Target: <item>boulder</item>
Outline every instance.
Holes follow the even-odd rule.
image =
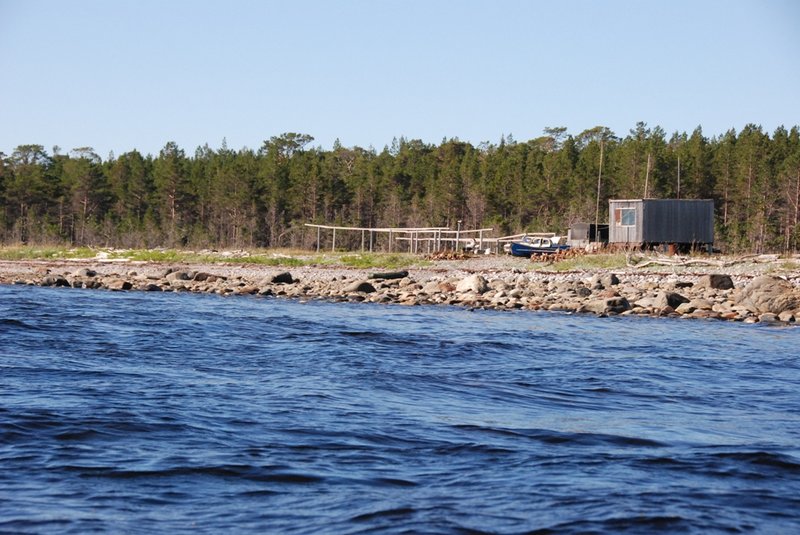
[[[631,306],[627,299],[623,297],[615,297],[611,298],[590,301],[580,307],[578,311],[585,311],[592,312],[596,314],[605,314],[612,313],[619,314],[631,309]]]
[[[172,271],[165,276],[166,280],[171,282],[176,281],[184,281],[191,280],[188,271]]]
[[[708,310],[712,310],[714,303],[709,300],[701,298],[697,298],[689,301],[689,305],[695,309]]]
[[[395,272],[380,272],[371,274],[368,278],[371,279],[382,279],[386,280],[397,279],[402,279],[408,276],[408,271],[397,271]]]
[[[661,291],[654,299],[652,303],[652,307],[663,309],[670,306],[673,309],[677,309],[681,304],[689,302],[689,299],[675,292]]]
[[[596,289],[602,289],[609,288],[612,286],[618,285],[620,282],[619,278],[613,273],[606,273],[602,274],[596,275],[590,280],[590,286]]]
[[[735,303],[756,314],[770,313],[779,314],[785,311],[800,308],[800,292],[789,282],[781,278],[765,275],[755,278],[735,296]]]
[[[701,276],[697,283],[698,287],[704,288],[721,289],[731,289],[735,287],[730,276],[721,274],[709,274]]]
[[[372,293],[376,291],[375,287],[367,281],[355,281],[347,285],[343,290],[347,293],[352,293],[356,292],[367,293]]]
[[[422,292],[428,295],[432,295],[436,294],[440,292],[440,282],[435,280],[431,280],[426,283],[422,288]]]
[[[118,278],[108,280],[104,283],[106,288],[113,291],[121,291],[130,290],[132,287],[132,283],[124,279]]]
[[[247,285],[235,289],[233,293],[237,295],[253,295],[259,292],[260,290],[257,286]]]
[[[225,280],[225,277],[220,276],[211,274],[206,272],[197,272],[193,278],[194,281],[203,282],[216,282],[220,280]]]
[[[483,294],[489,290],[489,286],[487,280],[481,275],[475,274],[465,278],[458,283],[455,290],[461,293],[470,292],[478,294]]]
[[[295,282],[295,280],[289,272],[284,272],[273,276],[270,281],[275,284],[291,284]]]
[[[769,313],[764,313],[759,315],[758,319],[760,323],[769,324],[779,323],[779,318],[777,314],[767,312]]]
[[[87,268],[82,268],[73,273],[73,276],[78,277],[85,277],[89,278],[94,277],[97,275],[97,271]]]
[[[578,286],[575,290],[576,294],[581,297],[587,297],[591,295],[592,293],[591,289],[585,286],[580,285],[582,286]]]
[[[42,278],[40,285],[43,286],[70,287],[70,284],[65,277],[58,275],[47,275]]]

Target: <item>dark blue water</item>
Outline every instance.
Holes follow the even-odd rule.
[[[107,532],[280,533],[653,533],[800,533],[800,330],[713,322],[577,316],[526,312],[473,312],[452,308],[308,303],[258,298],[132,293],[0,286],[0,532],[71,533]]]

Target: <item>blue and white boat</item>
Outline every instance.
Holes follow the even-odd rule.
[[[520,239],[513,241],[506,245],[504,249],[514,256],[525,257],[530,258],[531,256],[555,254],[571,249],[569,245],[563,243],[563,238],[558,236],[550,237],[531,237],[525,236]]]

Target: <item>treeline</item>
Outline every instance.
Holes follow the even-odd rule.
[[[715,200],[717,244],[730,252],[796,251],[800,240],[800,129],[777,128],[771,135],[755,124],[708,139],[699,127],[690,134],[677,132],[668,137],[662,128],[639,123],[622,139],[603,126],[570,136],[564,128],[546,128],[542,137],[519,143],[509,135],[496,143],[472,144],[451,138],[436,145],[402,138],[380,151],[335,143],[331,150],[312,147],[313,137],[292,132],[268,139],[259,150],[199,147],[191,156],[171,141],[155,156],[132,151],[103,160],[90,148],[77,148],[64,155],[56,146],[50,155],[41,145],[19,145],[11,155],[0,154],[0,239],[4,243],[51,243],[127,247],[311,247],[317,236],[302,225],[309,222],[368,227],[438,226],[493,227],[500,235],[528,231],[564,231],[572,222],[606,222],[608,198],[711,198]]]

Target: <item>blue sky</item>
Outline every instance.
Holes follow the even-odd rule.
[[[191,155],[199,144],[218,148],[225,137],[230,148],[258,147],[271,136],[291,131],[314,135],[316,145],[329,149],[337,137],[343,145],[382,148],[400,135],[438,144],[445,136],[477,143],[510,134],[519,141],[538,137],[547,126],[565,126],[572,135],[601,124],[623,137],[640,120],[668,131],[691,131],[700,124],[708,137],[755,122],[771,132],[780,125],[800,125],[800,3],[794,0],[662,1],[435,1],[282,1],[122,0],[64,1],[0,0],[0,151],[10,154],[17,145],[33,143],[70,149],[90,145],[102,156],[136,149],[155,155],[167,141],[175,141]]]

